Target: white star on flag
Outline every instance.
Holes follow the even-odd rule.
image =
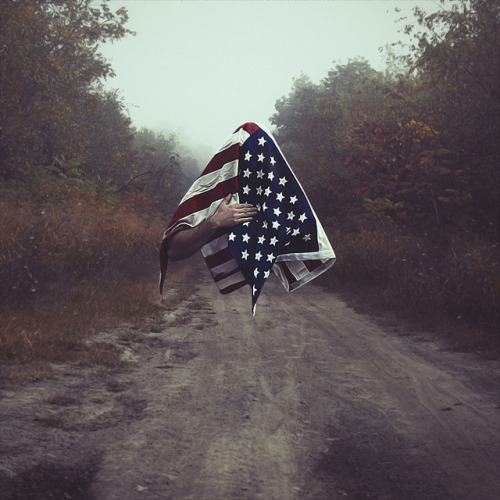
[[[234,195],[230,203],[250,203],[259,209],[252,221],[219,231],[211,237],[201,250],[203,256],[221,293],[229,293],[247,284],[251,287],[253,312],[265,282],[272,270],[288,291],[295,290],[328,269],[335,262],[335,255],[321,225],[304,192],[271,134],[261,126],[253,123],[247,123],[239,127],[213,158],[182,200],[165,234],[160,253],[162,277],[160,285],[162,290],[166,267],[166,254],[169,240],[176,232],[196,226],[213,215],[228,192]]]

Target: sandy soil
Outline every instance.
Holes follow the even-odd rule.
[[[93,367],[59,366],[59,378],[0,392],[0,499],[177,499],[210,500],[243,499],[282,500],[364,498],[417,500],[500,499],[500,374],[498,361],[480,359],[474,355],[447,351],[436,343],[380,328],[371,318],[356,313],[335,295],[311,284],[288,295],[277,281],[270,278],[259,301],[256,318],[251,316],[249,290],[222,297],[203,268],[190,297],[173,312],[166,312],[161,324],[148,324],[141,330],[123,329],[98,335],[91,341],[116,343],[135,366],[120,373]]]

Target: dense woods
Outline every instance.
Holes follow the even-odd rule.
[[[450,330],[465,322],[476,332],[479,345],[494,337],[500,309],[499,233],[500,137],[500,4],[495,0],[464,0],[453,5],[444,2],[440,11],[430,15],[417,8],[412,19],[400,21],[405,40],[391,50],[386,72],[376,71],[362,58],[336,64],[319,83],[312,83],[306,74],[296,78],[289,94],[278,100],[271,120],[279,142],[329,232],[339,261],[323,279],[325,285],[364,291],[386,308],[432,321],[444,317]],[[104,91],[103,81],[113,76],[113,69],[98,51],[101,45],[129,35],[126,10],[85,0],[12,0],[0,3],[0,297],[3,305],[18,306],[48,301],[75,287],[93,287],[139,275],[145,263],[153,262],[164,223],[195,175],[198,166],[183,152],[174,135],[134,128],[118,92]],[[12,330],[16,330],[15,318],[4,323]]]
[[[428,15],[416,8],[414,18],[401,22],[408,43],[395,46],[392,60],[384,73],[375,71],[364,59],[358,59],[336,65],[319,84],[314,84],[304,75],[296,79],[290,93],[278,101],[271,121],[277,128],[277,135],[318,211],[329,227],[334,247],[340,256],[335,270],[330,273],[327,284],[369,289],[371,296],[402,315],[435,320],[436,315],[448,315],[451,329],[457,329],[464,321],[481,331],[493,329],[498,325],[500,305],[499,236],[500,210],[500,3],[488,0],[443,3],[441,11]]]
[[[149,259],[161,233],[159,215],[173,209],[189,183],[188,175],[193,176],[193,160],[179,156],[176,136],[145,130],[136,130],[132,125],[125,106],[117,92],[104,91],[103,82],[114,74],[112,68],[99,52],[99,46],[133,34],[126,28],[127,14],[123,8],[113,12],[106,3],[98,4],[89,0],[14,0],[0,3],[0,202],[2,242],[0,249],[0,295],[2,302],[29,302],[49,292],[63,292],[77,283],[123,277]]]

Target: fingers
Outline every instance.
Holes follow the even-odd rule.
[[[247,222],[247,221],[252,219],[257,213],[257,209],[251,205],[246,205],[248,206],[243,206],[240,208],[233,208],[233,215],[236,221],[239,222]]]
[[[217,228],[227,228],[243,223],[251,221],[257,213],[257,208],[251,204],[247,203],[238,204],[240,203],[230,204],[232,194],[228,194],[222,201],[217,209],[215,214],[211,217],[211,223]]]

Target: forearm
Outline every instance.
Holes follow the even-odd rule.
[[[197,226],[180,231],[172,237],[168,245],[168,258],[174,261],[184,259],[191,256],[203,247],[203,246],[217,230],[232,227],[238,224],[243,223],[250,222],[257,213],[257,209],[250,204],[237,204],[229,205],[232,194],[228,194],[222,201],[213,215]]]
[[[204,245],[217,229],[217,227],[211,217],[197,226],[180,231],[171,238],[168,249],[168,256],[170,260],[175,261],[181,260],[189,257],[195,254]]]

